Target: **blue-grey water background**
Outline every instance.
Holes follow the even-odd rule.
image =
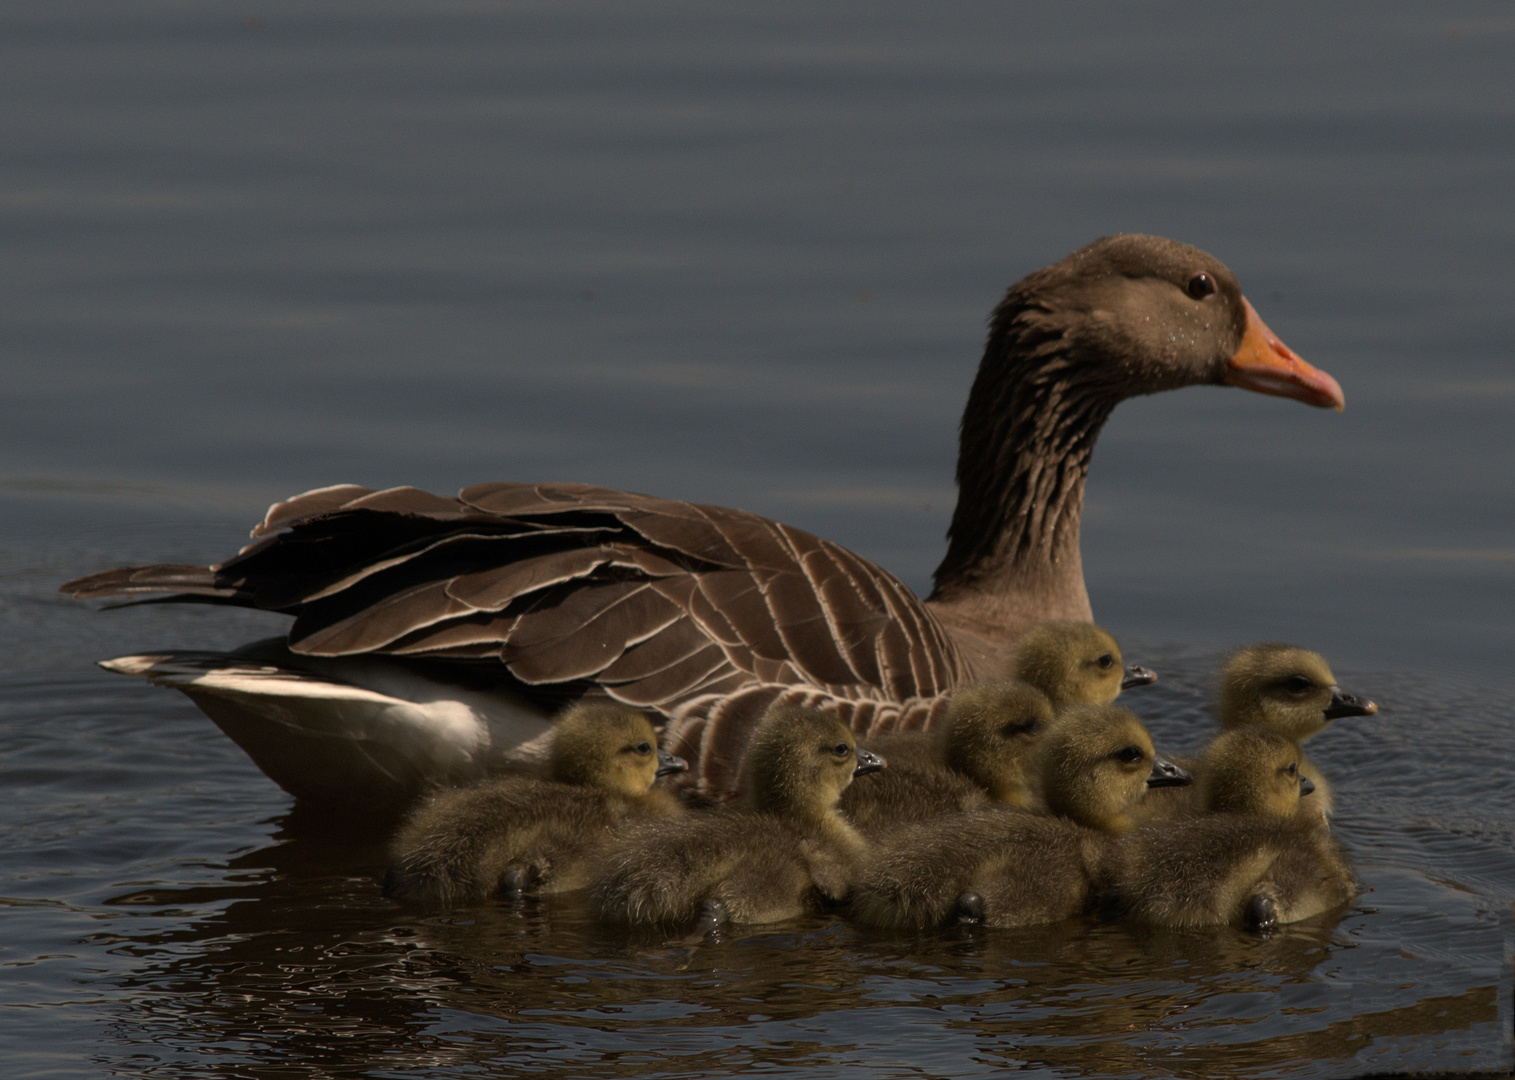
[[[73,2],[12,0],[0,9],[0,192],[0,1054],[6,1077],[687,1076],[802,1070],[813,1076],[983,1075],[1020,1065],[1058,1076],[1335,1076],[1405,1068],[1504,1069],[1511,1063],[1510,910],[1515,894],[1515,590],[1515,13],[1507,4],[910,4]],[[1203,742],[1215,660],[1235,644],[1275,637],[1323,650],[1343,684],[1384,704],[1374,720],[1340,722],[1310,748],[1337,788],[1337,824],[1366,888],[1347,915],[1256,940],[1230,932],[1138,936],[1117,925],[884,939],[822,917],[691,952],[625,942],[599,932],[573,903],[436,915],[399,910],[378,897],[379,829],[303,815],[183,698],[94,669],[92,660],[151,647],[226,647],[276,629],[276,618],[195,608],[99,612],[54,594],[61,579],[124,562],[219,560],[273,499],[336,481],[444,491],[487,479],[574,479],[756,510],[838,540],[927,591],[952,503],[956,427],[991,308],[1006,285],[1097,236],[1127,229],[1175,236],[1220,256],[1278,335],[1345,386],[1343,416],[1233,390],[1193,389],[1121,405],[1100,439],[1088,486],[1083,553],[1096,616],[1165,680],[1130,704],[1175,751]]]

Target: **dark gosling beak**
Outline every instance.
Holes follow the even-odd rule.
[[[658,764],[655,776],[659,777],[688,770],[688,763],[683,759],[659,748],[657,752]]]
[[[1134,687],[1149,685],[1157,681],[1157,674],[1151,670],[1135,664],[1125,666],[1123,679],[1120,686],[1121,690],[1128,690]]]
[[[1376,714],[1378,707],[1373,701],[1344,692],[1340,687],[1332,685],[1331,690],[1331,702],[1323,712],[1327,720],[1351,716],[1368,716]]]
[[[1192,783],[1193,779],[1191,774],[1175,764],[1160,757],[1155,757],[1151,773],[1146,782],[1148,787],[1184,786]]]
[[[881,770],[885,768],[887,763],[883,757],[860,746],[855,748],[857,762],[854,777]]]
[[[1301,776],[1300,781],[1300,793],[1301,797],[1308,795],[1316,790],[1316,786],[1307,776]]]

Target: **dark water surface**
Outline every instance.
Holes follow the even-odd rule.
[[[1509,1067],[1511,903],[1515,898],[1515,364],[1515,16],[1507,5],[953,5],[10,3],[0,8],[0,365],[0,1054],[6,1076],[679,1076],[803,1070],[813,1076],[979,1075],[1024,1066],[1063,1076],[1345,1076],[1377,1069]],[[270,500],[333,481],[451,490],[484,479],[574,479],[750,508],[839,540],[926,590],[952,503],[956,421],[982,345],[983,318],[1008,283],[1098,235],[1123,229],[1172,234],[1224,258],[1275,331],[1346,387],[1343,416],[1234,391],[1194,390],[1123,404],[1104,433],[1091,471],[1083,550],[1097,616],[1164,682],[1129,703],[1175,753],[1203,742],[1213,665],[1234,644],[1277,637],[1323,650],[1343,683],[1382,702],[1379,718],[1341,722],[1309,748],[1336,788],[1337,824],[1366,888],[1350,913],[1257,939],[1230,931],[1152,935],[1080,922],[1032,932],[879,937],[821,917],[693,951],[605,936],[572,901],[426,916],[380,899],[381,828],[304,816],[181,696],[96,671],[93,659],[156,647],[224,647],[274,631],[277,618],[169,607],[99,614],[52,592],[63,578],[132,561],[214,561],[232,551]]]

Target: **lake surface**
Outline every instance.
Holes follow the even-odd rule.
[[[816,1076],[982,1075],[1022,1066],[1056,1076],[1352,1076],[1380,1070],[1510,1068],[1515,830],[1515,287],[1515,15],[1507,5],[1078,5],[425,3],[58,4],[11,0],[0,16],[0,271],[5,285],[0,422],[0,1052],[7,1077],[680,1076],[799,1071]],[[228,647],[278,630],[275,616],[169,606],[102,613],[55,594],[60,580],[112,565],[224,559],[272,500],[334,481],[448,491],[489,478],[579,480],[756,510],[842,542],[927,592],[952,504],[956,427],[992,305],[1013,280],[1106,232],[1174,235],[1226,260],[1274,331],[1346,388],[1345,414],[1208,387],[1122,404],[1102,436],[1088,483],[1083,555],[1097,617],[1163,682],[1128,702],[1174,753],[1205,741],[1214,666],[1236,644],[1278,638],[1322,650],[1344,686],[1380,701],[1378,718],[1341,721],[1309,747],[1336,790],[1336,826],[1365,886],[1349,913],[1256,939],[1233,931],[1154,935],[1080,922],[1043,930],[885,937],[819,916],[691,951],[607,935],[572,901],[426,915],[381,900],[382,829],[300,813],[183,697],[96,670],[93,660],[155,647]]]

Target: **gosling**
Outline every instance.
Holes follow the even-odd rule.
[[[693,926],[690,942],[715,934],[726,924],[766,924],[794,918],[815,909],[819,901],[842,901],[869,847],[838,809],[839,797],[855,777],[885,768],[884,758],[858,746],[845,724],[829,714],[797,707],[776,707],[756,725],[742,761],[739,806],[673,820],[648,823],[629,832],[601,860],[590,895],[600,918],[620,925],[672,928]]]
[[[1020,640],[1015,658],[1014,677],[1037,688],[1047,695],[1056,710],[1074,704],[1109,704],[1123,690],[1153,683],[1157,676],[1148,669],[1135,665],[1123,666],[1121,651],[1113,636],[1101,628],[1089,623],[1062,621],[1045,621],[1032,627]]]
[[[868,837],[876,840],[903,825],[951,813],[980,809],[993,802],[1026,809],[1033,805],[1032,755],[1042,733],[1053,720],[1053,708],[1045,693],[1023,682],[986,682],[955,693],[942,726],[937,731],[901,733],[869,741],[868,748],[885,755],[891,767],[869,783],[852,785],[843,792],[840,807],[851,822]]]
[[[681,812],[673,794],[653,785],[658,777],[686,770],[687,763],[657,747],[657,734],[643,713],[609,702],[583,702],[569,708],[554,724],[547,764],[549,780],[514,775],[436,794],[414,811],[391,843],[391,863],[382,881],[385,895],[401,901],[449,906],[477,903],[495,896],[515,900],[527,892],[558,893],[586,887],[593,858],[623,823],[643,818],[670,818]]]
[[[868,837],[876,839],[902,825],[948,813],[972,811],[994,803],[1031,810],[1038,805],[1029,769],[1032,751],[1055,710],[1074,704],[1107,704],[1124,689],[1153,683],[1157,677],[1145,667],[1123,665],[1118,643],[1106,630],[1088,623],[1048,621],[1036,625],[1023,637],[1017,653],[1013,681],[987,682],[955,692],[942,726],[937,731],[890,734],[868,740],[866,745],[891,761],[890,769],[875,781],[847,789],[842,800],[843,811]]]
[[[1092,909],[1103,887],[1113,839],[1136,828],[1133,814],[1149,787],[1188,784],[1190,775],[1155,754],[1148,731],[1131,713],[1112,705],[1074,705],[1061,714],[1036,755],[1036,769],[1050,817],[1000,807],[942,817],[906,828],[878,855],[854,888],[852,910],[859,923],[885,929],[926,929],[954,921],[1010,927],[1057,921]]]
[[[1221,682],[1220,723],[1223,730],[1250,724],[1265,728],[1298,745],[1324,729],[1329,722],[1342,717],[1375,715],[1379,708],[1373,701],[1342,691],[1325,660],[1318,653],[1280,643],[1264,643],[1240,649],[1230,657]],[[1330,787],[1316,766],[1301,753],[1297,761],[1301,774],[1313,782],[1316,813],[1329,814],[1334,807]]]
[[[1149,925],[1183,928],[1234,925],[1257,931],[1305,919],[1347,903],[1357,890],[1345,857],[1321,815],[1309,805],[1319,792],[1300,768],[1298,745],[1266,727],[1240,726],[1220,734],[1207,749],[1198,786],[1203,815],[1145,827],[1122,841],[1106,911]]]

